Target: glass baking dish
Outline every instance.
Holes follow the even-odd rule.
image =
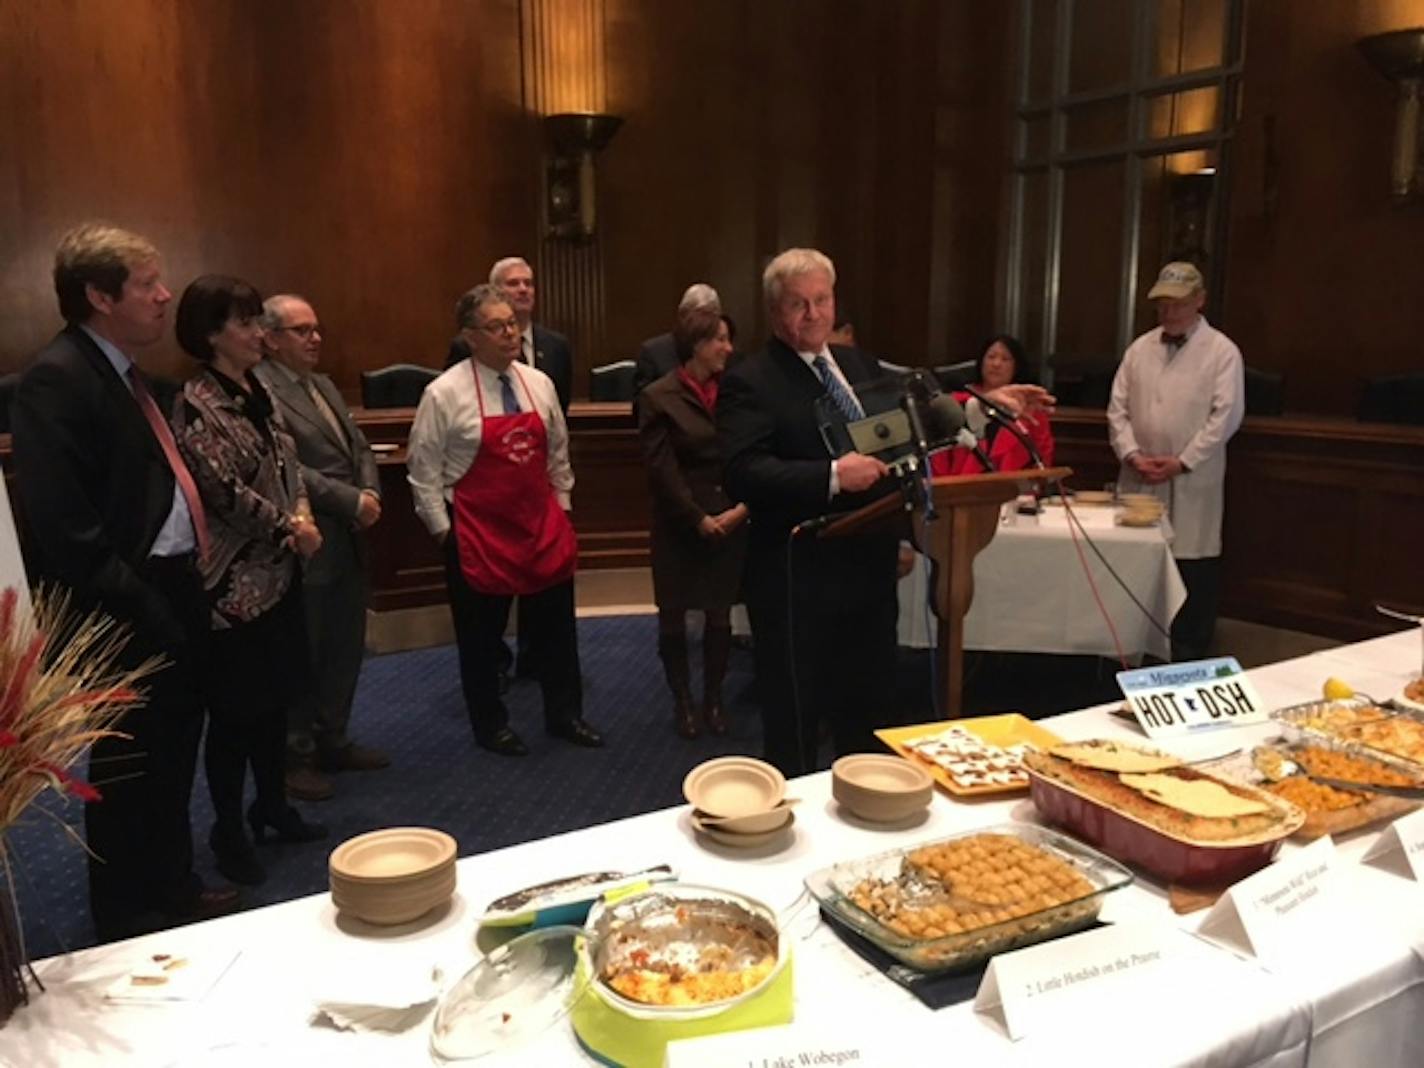
[[[1048,829],[1028,824],[999,824],[928,841],[820,869],[807,877],[804,885],[827,913],[907,966],[922,972],[940,972],[971,967],[995,955],[1084,928],[1095,922],[1105,895],[1134,881],[1130,871],[1108,857],[1068,837]],[[1011,836],[1072,867],[1093,889],[1071,899],[1007,919],[985,922],[964,931],[939,937],[917,938],[898,933],[850,898],[865,880],[893,881],[902,879],[909,868],[907,856],[917,850],[952,843],[982,835]]]

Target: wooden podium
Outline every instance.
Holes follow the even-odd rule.
[[[1073,472],[1067,467],[934,478],[930,487],[936,515],[927,519],[922,501],[908,505],[902,494],[890,495],[834,521],[821,531],[820,537],[830,538],[893,528],[932,561],[931,585],[933,610],[938,620],[937,669],[944,688],[942,710],[949,719],[963,716],[963,619],[973,599],[973,560],[997,533],[1002,505],[1016,497],[1021,483],[1065,478]]]

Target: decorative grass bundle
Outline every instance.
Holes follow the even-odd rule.
[[[18,593],[12,586],[0,593],[0,856],[9,886],[10,862],[5,834],[45,789],[86,801],[100,801],[100,790],[69,770],[95,741],[110,734],[120,716],[143,701],[137,683],[162,665],[157,657],[130,668],[121,667],[119,658],[128,639],[127,629],[96,611],[83,616],[70,612],[67,595],[40,590],[31,611],[21,609]],[[24,977],[27,964],[21,932],[6,886],[0,886],[0,1024],[29,999]],[[69,835],[82,843],[76,831],[43,805],[37,809],[58,820]]]

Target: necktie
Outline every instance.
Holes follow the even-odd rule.
[[[531,338],[526,336],[521,338],[521,353],[523,361],[530,366],[535,366],[535,357]]]
[[[813,364],[835,408],[850,422],[863,418],[863,411],[857,400],[832,371],[826,356],[818,356],[813,359]]]
[[[1170,334],[1163,332],[1161,336],[1161,340],[1163,344],[1171,347],[1178,348],[1184,345],[1187,339],[1185,334]]]
[[[502,373],[498,376],[501,386],[501,397],[505,415],[518,414],[521,410],[518,400],[507,373]]]
[[[309,376],[304,379],[305,389],[314,406],[335,434],[338,440],[344,443],[348,440],[338,417],[330,405],[322,395],[314,380]]]
[[[133,393],[163,452],[188,507],[201,558],[208,559],[210,547],[210,538],[203,505],[191,473],[179,453],[172,432],[141,375],[132,366],[127,373]]]

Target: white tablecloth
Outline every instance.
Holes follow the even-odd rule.
[[[1116,628],[1125,653],[1134,660],[1147,653],[1170,660],[1170,639],[1151,624],[1080,536],[1075,549],[1064,509],[1049,505],[1034,525],[1018,516],[1014,524],[1001,524],[996,536],[974,560],[975,595],[963,629],[965,649],[1117,656],[1111,634],[1096,606],[1078,553],[1086,560],[1103,603]],[[1075,512],[1093,541],[1140,602],[1166,629],[1187,596],[1169,546],[1171,527],[1134,528],[1115,526],[1113,508],[1079,506]],[[923,649],[935,645],[937,623],[928,605],[929,569],[923,561],[899,585],[899,643]]]
[[[428,1022],[403,1036],[355,1036],[308,1025],[309,1004],[326,976],[442,965],[452,981],[476,960],[472,917],[490,899],[524,885],[584,870],[675,865],[687,881],[732,887],[786,910],[798,899],[805,874],[832,862],[999,821],[1034,821],[1034,807],[1024,798],[968,805],[937,795],[924,823],[909,830],[884,830],[845,819],[829,796],[829,776],[823,773],[792,782],[789,793],[803,799],[790,840],[756,852],[703,844],[689,826],[686,808],[674,808],[461,860],[457,895],[447,913],[410,927],[384,931],[339,919],[326,894],[42,962],[38,967],[49,988],[0,1030],[0,1063],[28,1068],[139,1065],[386,1065],[427,1063]],[[1351,904],[1359,920],[1301,946],[1300,965],[1281,976],[1193,938],[1189,989],[1143,985],[1104,1002],[1069,1033],[1036,1033],[1014,1043],[967,1002],[933,1013],[891,982],[873,973],[823,925],[794,921],[798,1024],[897,1036],[906,1049],[895,1063],[1158,1065],[1185,1064],[1292,1066],[1418,1065],[1424,1060],[1424,888],[1354,863],[1376,837],[1372,832],[1341,843]],[[1393,693],[1419,670],[1420,636],[1411,632],[1258,669],[1250,674],[1265,701],[1282,706],[1314,698],[1324,677],[1371,672],[1381,688]],[[123,1007],[102,1001],[102,991],[135,960],[160,951],[203,959],[239,948],[237,962],[202,1003]],[[1169,911],[1162,888],[1142,880],[1109,898],[1105,920],[1142,918],[1192,932],[1204,914],[1180,917]],[[574,1065],[591,1063],[562,1024],[532,1045],[480,1062],[493,1065]],[[1103,706],[1046,720],[1058,734],[1072,738],[1135,735]],[[1175,747],[1189,757],[1214,753],[1270,732],[1266,727],[1185,740]]]

